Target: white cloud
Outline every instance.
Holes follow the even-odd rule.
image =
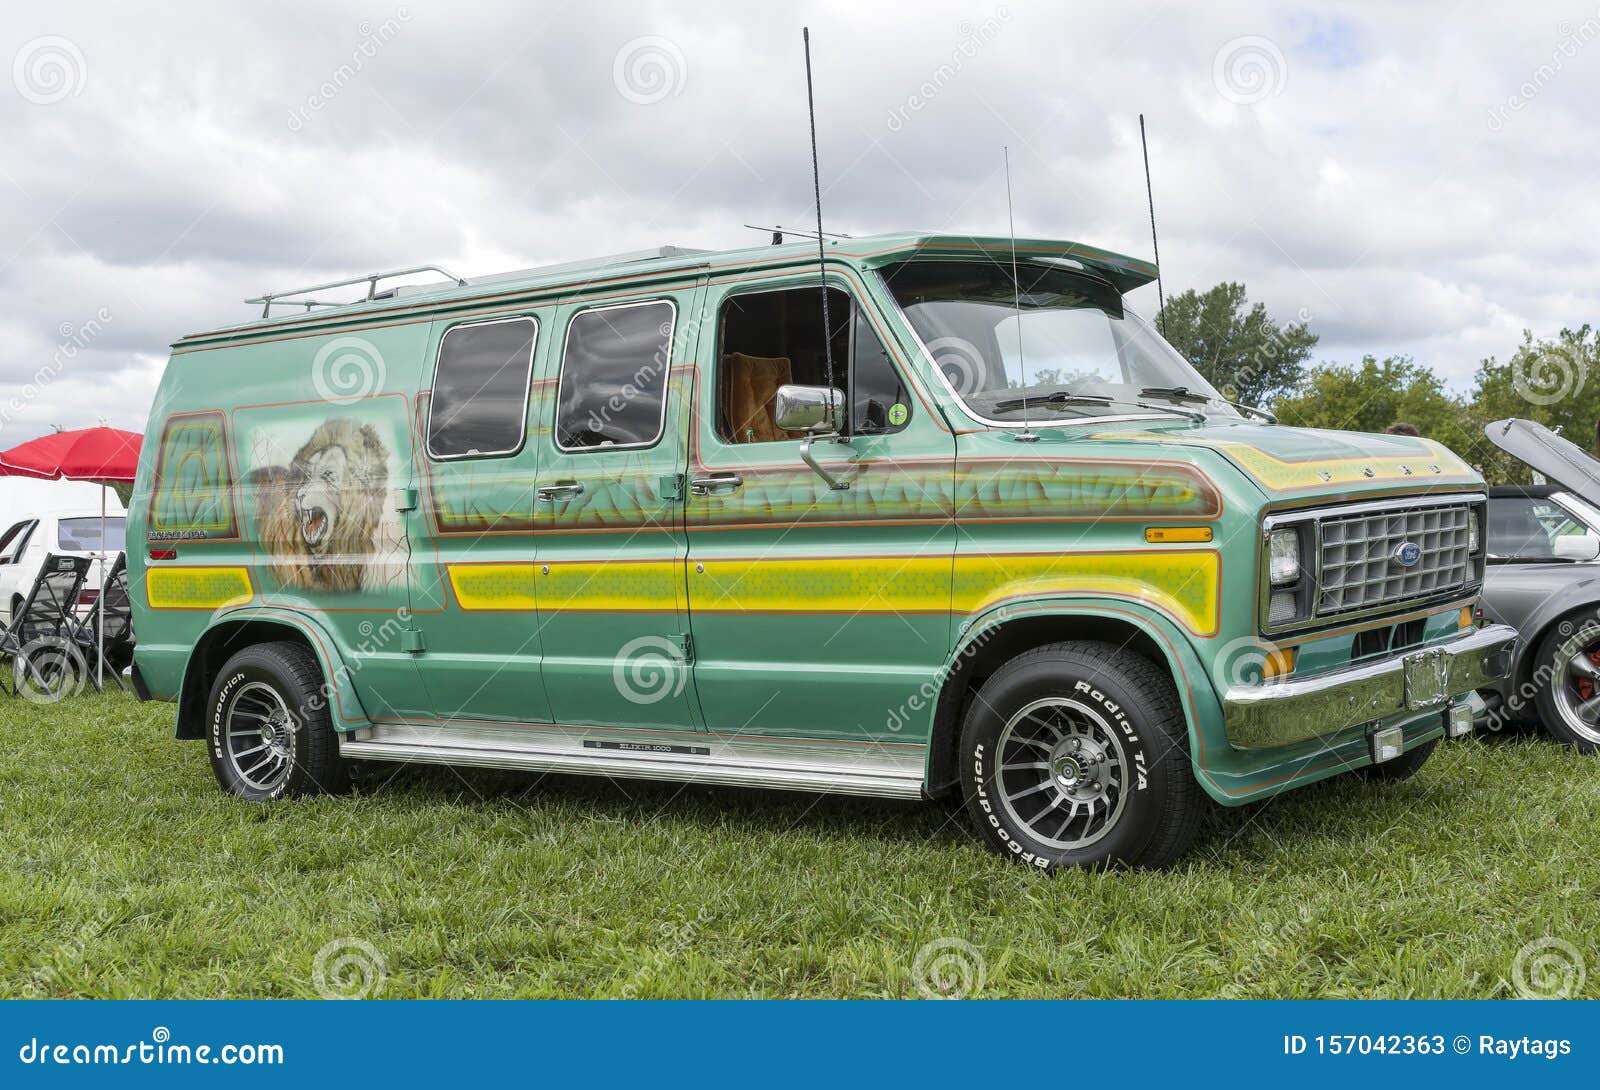
[[[826,210],[834,228],[859,232],[917,227],[993,232],[1005,225],[1000,145],[1012,148],[1019,230],[1150,253],[1136,115],[1148,114],[1168,292],[1238,279],[1281,320],[1308,309],[1325,359],[1407,351],[1460,388],[1485,354],[1508,355],[1527,326],[1543,336],[1592,318],[1600,292],[1600,216],[1587,123],[1600,90],[1600,5],[1534,2],[1509,7],[1236,3],[1081,7],[969,2],[886,5],[606,4],[547,10],[506,2],[329,5],[304,1],[257,9],[212,6],[165,14],[81,3],[9,3],[0,61],[47,34],[70,39],[81,58],[74,93],[46,105],[0,82],[0,337],[0,396],[11,397],[60,346],[62,328],[108,310],[104,331],[4,431],[112,421],[137,427],[168,343],[182,334],[248,316],[239,300],[268,287],[432,259],[476,273],[667,243],[719,246],[757,242],[741,222],[806,223],[810,199],[799,24],[813,27]],[[665,95],[617,85],[619,49],[663,38],[645,78],[669,80]],[[1268,87],[1218,86],[1219,51],[1244,40]]]

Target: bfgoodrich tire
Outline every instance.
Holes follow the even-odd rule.
[[[1103,643],[1075,642],[1045,646],[1016,657],[989,678],[971,703],[962,728],[961,779],[970,814],[986,842],[1001,853],[1034,867],[1129,865],[1154,868],[1170,865],[1193,843],[1203,800],[1190,765],[1185,721],[1170,676],[1140,656]]]
[[[208,702],[206,736],[212,769],[220,785],[230,794],[248,801],[268,801],[280,798],[343,792],[350,784],[349,764],[339,757],[337,739],[330,720],[319,665],[308,647],[292,642],[272,642],[244,648],[229,659],[213,683]]]

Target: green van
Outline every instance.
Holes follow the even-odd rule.
[[[263,295],[261,319],[178,341],[157,396],[128,520],[140,696],[177,703],[177,737],[204,740],[223,789],[250,801],[342,790],[365,762],[422,762],[911,798],[961,797],[985,841],[1031,866],[1169,863],[1189,846],[1206,799],[1231,807],[1352,770],[1391,780],[1414,773],[1441,739],[1471,732],[1476,697],[1504,673],[1515,632],[1473,619],[1484,566],[1483,481],[1462,459],[1427,439],[1291,429],[1225,399],[1123,302],[1156,275],[1153,264],[1065,241],[1014,240],[894,234],[809,242],[713,253],[670,248],[477,280],[387,288],[404,270],[361,278],[365,300],[329,306],[312,297],[342,284]]]

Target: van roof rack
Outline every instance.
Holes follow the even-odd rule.
[[[455,282],[456,286],[463,287],[469,285],[467,280],[439,265],[427,264],[379,272],[296,288],[265,293],[258,297],[243,300],[248,305],[259,304],[263,306],[262,319],[270,318],[272,305],[302,305],[307,311],[316,306],[345,306],[349,301],[329,301],[293,298],[311,293],[366,283],[368,287],[367,300],[379,299],[378,283],[384,280],[427,272],[438,273]]]

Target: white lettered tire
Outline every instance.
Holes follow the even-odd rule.
[[[302,644],[286,641],[258,644],[242,649],[228,660],[213,682],[207,705],[206,738],[213,773],[225,791],[243,800],[264,802],[286,797],[342,792],[350,786],[349,763],[341,759],[322,687],[322,675],[315,656]]]
[[[968,708],[961,734],[961,776],[969,812],[986,842],[1001,853],[1032,867],[1131,865],[1162,868],[1180,857],[1193,841],[1202,807],[1202,794],[1191,769],[1185,720],[1170,676],[1141,656],[1105,643],[1073,642],[1048,645],[1017,656],[988,679]]]

